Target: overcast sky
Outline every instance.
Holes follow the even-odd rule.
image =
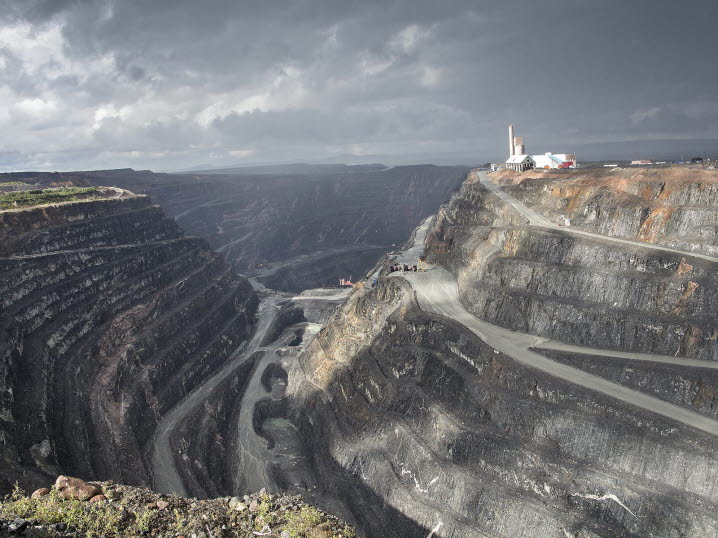
[[[710,0],[510,0],[472,1],[218,0],[0,1],[0,170],[58,170],[127,167],[166,170],[201,164],[311,160],[346,153],[380,155],[476,155],[477,161],[505,157],[506,122],[513,121],[530,151],[570,151],[582,142],[695,138],[717,138],[718,111],[718,3]]]

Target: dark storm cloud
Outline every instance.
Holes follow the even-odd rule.
[[[717,75],[712,58],[718,42],[714,28],[718,10],[712,2],[531,0],[444,2],[413,0],[342,2],[331,0],[259,2],[173,0],[39,1],[0,1],[0,104],[0,149],[3,168],[134,166],[177,169],[197,161],[222,164],[243,159],[269,161],[347,153],[462,152],[480,159],[499,158],[504,154],[504,125],[515,121],[532,151],[569,150],[572,144],[651,138],[716,138],[715,121],[718,117]]]

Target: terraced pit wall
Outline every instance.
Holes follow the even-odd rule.
[[[370,536],[545,536],[709,536],[718,531],[715,438],[677,422],[519,363],[486,345],[464,326],[421,310],[409,283],[385,273],[375,289],[356,290],[301,357],[302,368],[289,377],[292,416],[312,457],[320,498],[343,500],[344,513]],[[680,366],[681,357],[694,357],[705,363],[715,359],[715,264],[651,249],[622,247],[604,240],[575,237],[558,230],[529,226],[525,218],[477,182],[469,179],[440,211],[426,240],[429,260],[450,270],[457,278],[462,302],[475,316],[516,331],[589,346],[667,354],[679,363],[665,364],[547,351],[546,356],[704,415],[714,416],[718,405],[715,369]]]
[[[619,349],[718,360],[718,330],[715,314],[718,309],[718,270],[714,263],[673,253],[619,244],[539,227],[529,227],[519,215],[477,182],[468,181],[440,212],[428,239],[429,260],[451,270],[457,277],[463,302],[477,317],[510,329],[572,343],[608,349]],[[564,188],[560,182],[553,189]]]
[[[702,166],[674,166],[670,167],[633,167],[629,169],[616,168],[609,170],[600,169],[553,171],[533,171],[520,175],[507,171],[496,174],[496,181],[513,183],[505,188],[507,192],[557,223],[561,217],[570,218],[573,225],[602,234],[633,239],[713,256],[718,254],[718,170]]]
[[[3,456],[0,466],[0,490],[7,492],[16,480],[28,490],[46,484],[51,476],[61,473],[138,485],[152,484],[144,453],[160,417],[220,365],[250,334],[258,300],[247,280],[237,277],[228,265],[202,239],[184,236],[179,227],[145,196],[126,196],[119,199],[83,202],[0,213],[0,294],[2,310],[0,321],[0,426]]]
[[[718,458],[712,438],[652,414],[521,365],[486,345],[458,323],[421,311],[408,284],[400,278],[381,278],[376,289],[356,291],[301,357],[302,369],[289,376],[290,409],[312,461],[319,501],[342,500],[345,514],[369,536],[440,536],[705,536],[718,531],[715,509]]]

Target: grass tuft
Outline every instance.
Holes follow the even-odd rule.
[[[49,495],[38,498],[26,497],[21,489],[16,485],[12,494],[4,499],[0,507],[0,516],[8,518],[18,517],[35,521],[41,524],[49,525],[57,523],[64,523],[92,536],[120,536],[120,532],[121,512],[108,503],[92,503],[76,500],[66,500],[60,496],[59,492],[53,489]]]
[[[105,493],[112,496],[113,501],[90,502],[64,499],[53,487],[48,495],[35,498],[29,497],[18,487],[0,503],[0,519],[9,520],[20,518],[27,520],[33,525],[47,526],[59,523],[67,525],[68,531],[86,537],[133,537],[140,536],[169,537],[201,535],[217,538],[268,536],[278,537],[286,531],[292,538],[354,538],[354,531],[344,523],[305,504],[299,496],[273,495],[263,492],[252,496],[252,503],[256,502],[256,511],[247,507],[241,511],[230,507],[227,499],[200,500],[169,496],[160,496],[146,489],[109,485]],[[165,506],[158,508],[158,498],[163,499]]]
[[[0,210],[30,207],[47,204],[62,203],[70,202],[88,198],[99,197],[98,189],[95,187],[69,187],[57,189],[36,189],[24,191],[4,193],[0,193]]]
[[[316,508],[305,505],[295,512],[290,512],[286,514],[286,520],[282,526],[282,530],[286,530],[289,534],[291,538],[327,538],[331,537],[344,538],[354,538],[355,534],[352,528],[345,525],[340,532],[330,530],[327,526],[326,520]]]

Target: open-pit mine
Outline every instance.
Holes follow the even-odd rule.
[[[35,185],[98,188],[90,198],[0,211],[0,389],[1,489],[41,487],[60,473],[150,487],[158,493],[202,499],[291,491],[371,537],[718,537],[718,171],[701,166],[484,172],[453,167],[369,167],[304,175],[160,174],[124,170],[62,174],[12,174],[1,180]],[[353,287],[335,287],[339,277],[353,278]]]

